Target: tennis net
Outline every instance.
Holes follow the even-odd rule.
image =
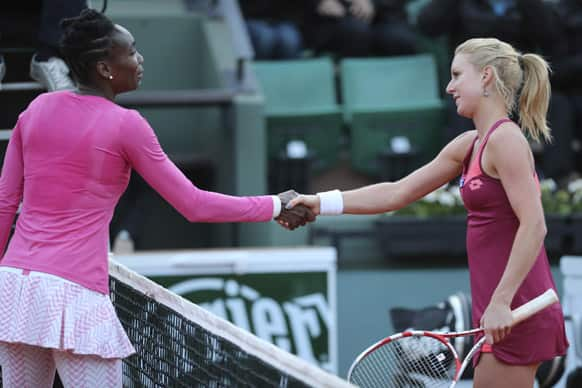
[[[347,382],[255,336],[212,314],[111,259],[110,264],[110,278],[111,298],[120,319],[136,349],[136,354],[124,360],[124,387],[328,387],[350,387]]]
[[[110,282],[111,298],[120,320],[136,350],[136,354],[124,359],[123,372],[123,387],[206,387],[210,388],[233,387],[276,387],[281,388],[310,387],[333,388],[354,387],[347,382],[231,324],[120,264],[110,259]]]

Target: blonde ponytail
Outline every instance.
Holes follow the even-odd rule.
[[[519,114],[519,123],[522,129],[534,140],[539,141],[543,138],[547,142],[551,141],[550,129],[547,123],[546,118],[551,92],[549,77],[550,68],[547,62],[540,56],[536,54],[526,54],[521,57],[520,61],[523,69],[523,82],[518,104]]]

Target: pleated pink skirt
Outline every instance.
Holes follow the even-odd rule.
[[[124,358],[136,352],[118,319],[114,308],[108,296],[88,289],[82,286],[54,275],[38,272],[28,272],[21,269],[0,266],[0,341],[25,344],[71,352],[80,355],[95,355],[105,358]]]

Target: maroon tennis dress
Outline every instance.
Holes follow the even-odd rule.
[[[519,224],[518,220],[511,206],[500,180],[489,176],[483,171],[481,162],[483,151],[492,132],[509,119],[501,119],[492,126],[478,148],[476,156],[471,162],[471,157],[476,138],[466,156],[460,185],[461,196],[468,212],[467,223],[467,248],[471,286],[473,327],[479,327],[480,320],[505,269]],[[508,364],[523,365],[541,362],[566,353],[568,343],[566,338],[562,310],[560,304],[555,304],[515,326],[507,337],[492,346],[492,352],[496,358]],[[527,302],[550,288],[555,288],[545,249],[543,244],[534,265],[517,291],[511,305],[513,309]],[[474,363],[478,363],[479,355],[474,358]]]

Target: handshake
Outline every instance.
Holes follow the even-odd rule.
[[[294,190],[289,190],[278,194],[278,196],[281,201],[281,211],[279,216],[275,218],[278,223],[287,229],[292,230],[300,226],[306,225],[306,223],[315,221],[316,217],[313,211],[308,207],[302,204],[299,204],[288,210],[285,206],[292,200],[300,195]]]

